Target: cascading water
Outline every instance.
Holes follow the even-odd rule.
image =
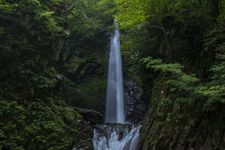
[[[93,142],[94,150],[137,150],[138,141],[140,126],[136,126],[129,124],[125,124],[125,118],[123,88],[123,81],[122,68],[120,48],[120,35],[119,30],[120,29],[116,28],[111,38],[110,53],[109,63],[108,76],[107,98],[106,105],[106,112],[105,121],[107,124],[103,126],[103,130],[95,129],[94,133]]]
[[[109,126],[104,128],[104,130],[105,134],[96,130],[94,130],[94,136],[93,140],[94,150],[137,150],[139,134],[140,126],[134,127],[136,126],[124,125],[118,125],[114,126]]]

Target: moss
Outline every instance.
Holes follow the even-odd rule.
[[[83,106],[86,108],[95,109],[102,112],[104,109],[105,100],[106,94],[106,79],[97,78],[93,78],[84,83],[79,85],[79,89],[77,89],[76,93],[78,97],[76,98],[83,101],[77,101],[78,106]]]
[[[21,104],[17,101],[12,101],[0,100],[0,119],[2,123],[0,125],[0,147],[5,147],[11,149],[52,149],[57,150],[66,149],[70,149],[74,146],[81,147],[89,147],[91,137],[83,132],[83,126],[82,117],[73,109],[65,105],[63,101],[55,99],[48,99],[49,103],[47,104],[40,101],[27,104]]]

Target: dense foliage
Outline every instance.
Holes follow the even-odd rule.
[[[200,149],[199,140],[194,138],[195,134],[201,135],[198,131],[206,132],[210,135],[214,134],[218,130],[223,131],[225,127],[221,121],[225,118],[224,111],[225,102],[224,75],[224,70],[225,64],[224,55],[225,33],[224,29],[225,25],[225,0],[198,0],[200,1],[192,0],[187,1],[181,0],[146,0],[142,1],[136,0],[132,1],[120,0],[115,0],[117,12],[115,16],[120,23],[120,27],[123,29],[122,42],[123,55],[125,59],[124,63],[126,67],[125,73],[127,77],[134,79],[142,84],[144,91],[144,97],[149,106],[149,110],[143,122],[142,137],[140,148],[145,149],[167,149],[170,144],[174,144],[172,149],[182,149],[177,142],[183,142],[187,149],[192,148]],[[224,143],[217,143],[218,148],[224,148]],[[211,149],[210,144],[202,149]],[[206,139],[203,135],[202,139]]]
[[[186,0],[135,0],[131,1],[123,0],[115,0],[116,4],[116,17],[123,32],[122,37],[122,47],[124,59],[124,63],[126,68],[125,73],[126,77],[131,78],[141,84],[143,88],[143,97],[149,105],[148,112],[143,122],[141,141],[140,147],[144,149],[200,149],[204,145],[203,149],[213,149],[213,143],[209,144],[211,142],[209,137],[217,137],[218,142],[214,148],[224,149],[224,143],[219,140],[220,135],[216,135],[216,130],[223,132],[225,127],[223,121],[225,117],[224,112],[225,102],[224,73],[225,61],[224,57],[225,27],[225,0]],[[201,143],[201,139],[207,141],[206,143]]]
[[[81,116],[74,110],[72,106],[78,106],[98,109],[102,108],[105,91],[106,50],[107,32],[110,30],[112,22],[111,12],[104,11],[112,4],[102,4],[97,0],[90,1],[86,0],[15,0],[0,0],[0,86],[0,149],[71,149],[75,146],[82,147],[90,146],[90,142],[91,135],[84,132],[85,124]],[[101,80],[101,85],[97,88],[98,80]]]
[[[143,96],[149,106],[154,107],[160,125],[192,124],[189,118],[197,114],[208,119],[222,115],[225,102],[225,0],[119,0],[0,0],[0,137],[0,149],[72,149],[73,146],[88,147],[91,136],[86,134],[83,119],[73,108],[73,106],[84,107],[98,110],[104,113],[104,106],[106,83],[108,34],[112,30],[113,16],[118,21],[122,32],[121,43],[125,79],[133,80],[143,87]]]
[[[177,91],[173,94],[178,98],[177,94],[182,93],[189,98],[183,101],[190,103],[190,99],[195,99],[200,102],[199,98],[204,97],[203,111],[217,109],[217,106],[224,105],[224,67],[224,20],[225,14],[224,1],[206,1],[202,0],[198,1],[193,0],[189,1],[176,0],[176,1],[165,0],[160,1],[156,0],[134,1],[116,0],[117,10],[116,18],[119,20],[121,28],[124,29],[124,38],[123,45],[124,55],[127,55],[136,53],[136,57],[132,58],[134,60],[139,60],[143,58],[141,65],[145,65],[147,69],[150,69],[158,74],[161,78],[165,78],[169,90],[174,90],[174,85],[181,90],[187,90],[192,89],[195,94],[188,94],[183,91]],[[198,82],[190,85],[189,82]],[[140,67],[140,65],[136,65],[136,69]],[[170,80],[172,76],[175,80]]]

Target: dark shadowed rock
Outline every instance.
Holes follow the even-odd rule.
[[[83,116],[84,120],[88,122],[92,125],[101,124],[103,121],[103,115],[99,112],[91,109],[87,109],[76,107],[74,108]]]

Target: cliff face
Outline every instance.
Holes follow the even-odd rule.
[[[128,80],[124,82],[124,94],[125,102],[126,118],[129,122],[136,123],[141,122],[139,121],[143,120],[144,116],[146,112],[147,107],[146,106],[144,100],[141,96],[142,95],[142,91],[141,87],[137,85],[138,84],[131,80]]]
[[[154,83],[153,86],[149,101],[149,106],[148,111],[143,121],[142,125],[139,149],[144,150],[225,150],[225,117],[223,109],[213,113],[203,114],[197,107],[187,109],[177,112],[176,111],[177,115],[174,119],[172,116],[163,118],[160,113],[161,106],[160,105],[165,97],[167,96],[165,86],[161,81],[159,81]]]

